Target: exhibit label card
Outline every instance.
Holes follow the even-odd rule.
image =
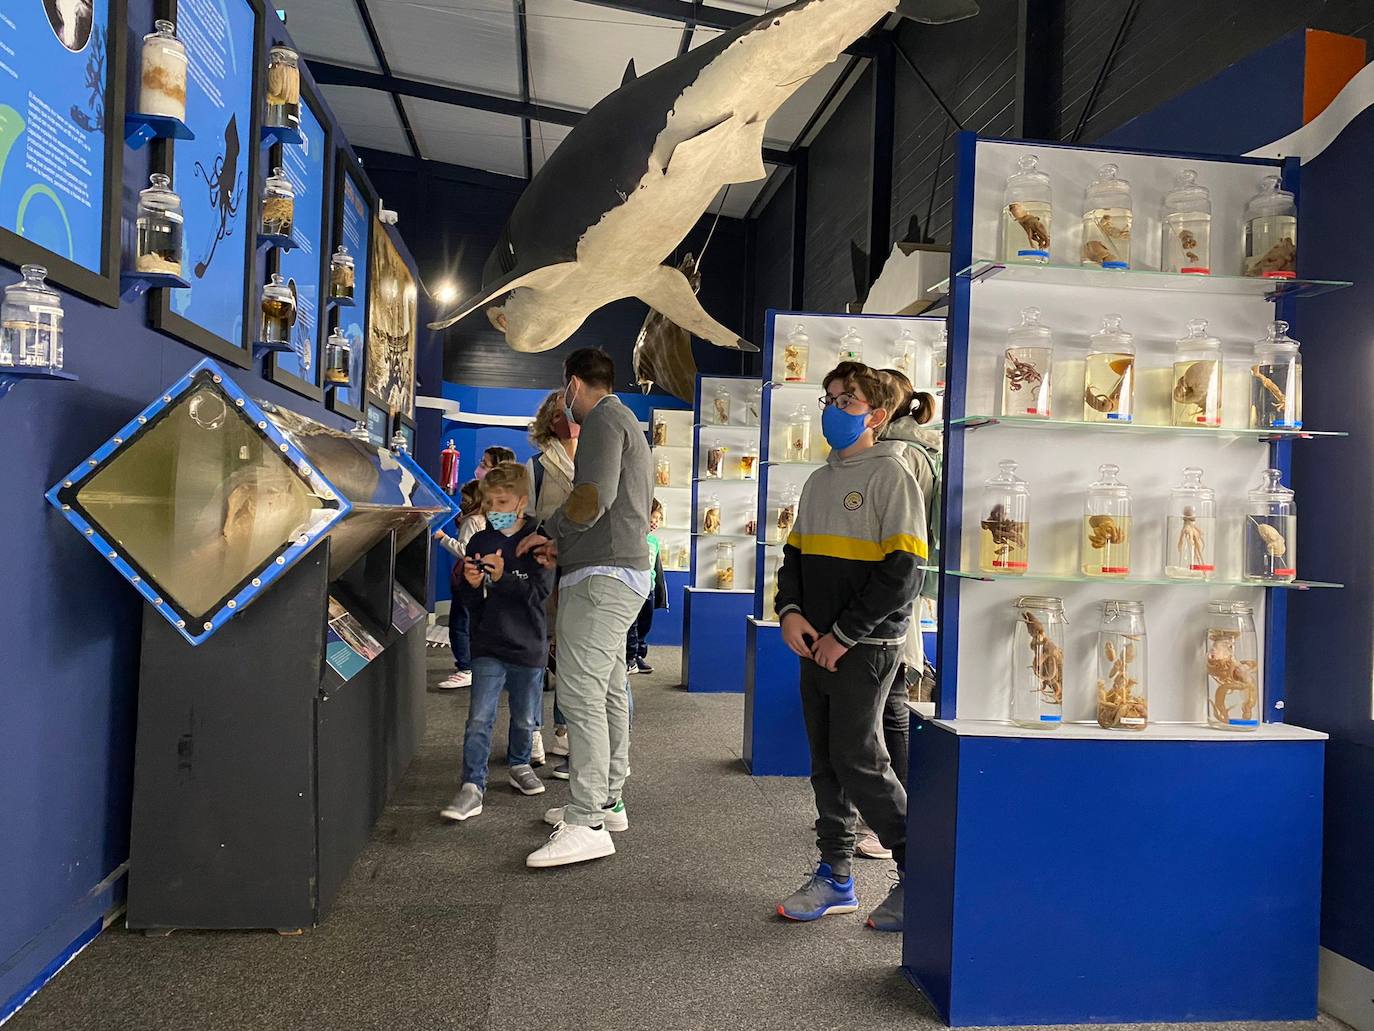
[[[7,0],[0,8],[0,225],[93,273],[102,274],[105,220],[106,102],[109,0]]]
[[[340,240],[355,260],[355,306],[339,309],[339,329],[350,341],[351,354],[350,387],[336,390],[338,400],[362,408],[361,384],[363,359],[366,346],[365,328],[368,294],[371,212],[364,194],[350,174],[344,172],[341,177],[342,186]]]
[[[256,12],[245,0],[184,0],[178,7],[178,34],[188,48],[187,121],[197,138],[175,143],[174,184],[182,199],[185,216],[185,273],[192,287],[171,291],[171,309],[183,318],[239,348],[245,345],[243,326],[249,261],[255,242],[249,159],[258,143],[252,137]]]
[[[326,239],[324,202],[326,159],[326,133],[308,103],[301,103],[300,113],[302,144],[282,146],[284,170],[295,191],[294,235],[297,242],[296,248],[281,253],[279,272],[293,287],[297,302],[297,317],[292,332],[292,351],[277,354],[274,367],[313,384],[318,383],[319,331],[320,322],[322,242]]]

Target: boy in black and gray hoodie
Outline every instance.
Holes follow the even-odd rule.
[[[812,782],[818,811],[817,840],[821,861],[811,879],[777,908],[780,916],[806,922],[831,913],[853,912],[859,908],[850,868],[855,846],[855,817],[860,814],[897,861],[899,880],[886,900],[869,915],[868,925],[880,930],[901,931],[906,838],[906,796],[879,732],[879,719],[898,665],[921,576],[918,566],[927,554],[924,512],[920,493],[903,454],[905,444],[875,439],[897,402],[892,382],[864,364],[844,361],[826,376],[821,430],[832,449],[826,466],[816,471],[805,484],[777,578],[776,606],[785,643],[801,657],[800,689],[811,754]]]

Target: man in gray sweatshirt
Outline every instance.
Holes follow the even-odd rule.
[[[564,402],[569,420],[581,426],[572,491],[565,503],[543,523],[542,532],[522,539],[518,553],[535,550],[544,564],[561,568],[557,620],[559,705],[568,723],[571,802],[546,813],[545,820],[557,827],[547,843],[526,858],[531,868],[562,866],[612,855],[615,849],[609,833],[629,828],[622,795],[629,760],[629,715],[625,655],[625,636],[651,589],[647,532],[653,488],[651,455],[639,420],[613,395],[614,366],[609,354],[598,348],[584,348],[566,358]]]

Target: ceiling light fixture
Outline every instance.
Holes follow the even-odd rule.
[[[441,304],[450,304],[457,300],[458,296],[458,291],[456,286],[452,280],[444,280],[437,285],[434,291],[434,299]]]

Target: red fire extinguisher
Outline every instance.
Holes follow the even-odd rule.
[[[460,454],[454,442],[451,438],[441,453],[440,485],[447,494],[452,495],[458,490],[458,474]]]

